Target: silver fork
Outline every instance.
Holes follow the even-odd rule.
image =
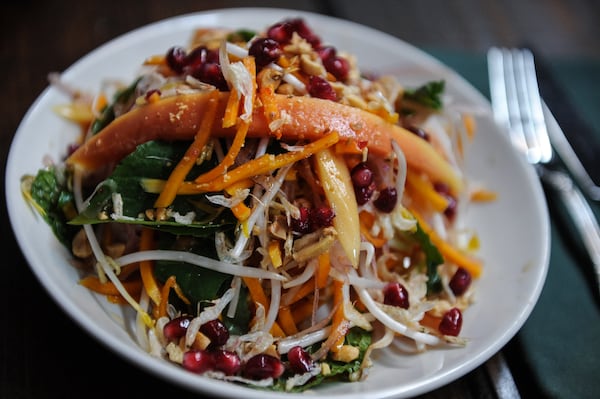
[[[489,49],[487,56],[491,98],[494,116],[497,122],[508,129],[511,140],[517,149],[523,152],[529,163],[534,165],[542,181],[558,192],[578,231],[585,247],[594,266],[597,282],[597,288],[600,293],[600,228],[591,207],[579,189],[572,181],[569,175],[557,167],[544,116],[544,105],[539,93],[533,54],[527,49],[507,49],[494,47]]]

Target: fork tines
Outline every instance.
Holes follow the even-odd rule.
[[[493,47],[488,52],[488,59],[490,88],[495,117],[500,124],[504,124],[510,130],[512,143],[526,154],[529,163],[546,163],[552,158],[552,151],[544,118],[542,104],[539,92],[533,55],[529,49],[510,49]]]

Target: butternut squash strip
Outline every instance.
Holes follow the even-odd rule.
[[[432,242],[439,250],[442,254],[444,258],[466,269],[475,279],[481,275],[483,267],[481,261],[472,257],[456,248],[438,235],[431,226],[429,226],[421,216],[415,211],[411,209],[411,211],[419,223],[421,227],[429,236]]]
[[[193,142],[187,150],[183,157],[176,166],[170,175],[163,189],[154,204],[156,208],[160,208],[169,206],[175,198],[179,187],[191,169],[201,153],[204,147],[208,141],[216,114],[218,102],[218,97],[219,93],[215,90],[210,95],[207,106],[207,110],[202,120],[201,125],[195,137]]]

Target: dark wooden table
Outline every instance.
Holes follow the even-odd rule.
[[[600,61],[600,4],[594,0],[511,0],[499,2],[492,0],[435,1],[431,0],[398,1],[394,0],[365,2],[337,0],[256,1],[252,2],[187,0],[181,1],[42,1],[22,0],[18,2],[3,2],[0,14],[1,67],[0,100],[0,150],[2,161],[2,186],[4,190],[4,169],[12,137],[27,109],[47,85],[47,72],[62,70],[96,47],[121,34],[145,24],[180,14],[217,8],[247,6],[268,6],[317,12],[348,19],[388,32],[425,49],[469,55],[483,59],[484,52],[491,45],[516,45],[527,43],[535,45],[544,56],[559,60],[578,59]],[[190,398],[199,396],[157,378],[128,363],[83,332],[50,298],[31,272],[19,250],[10,227],[3,193],[1,211],[3,257],[0,280],[0,398],[138,398]],[[479,398],[552,396],[536,388],[511,351],[515,344],[511,341],[503,351],[485,364],[455,382],[427,394],[423,398]],[[597,312],[590,322],[598,323]]]

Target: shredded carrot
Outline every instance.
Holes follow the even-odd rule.
[[[318,256],[318,267],[315,273],[317,274],[315,276],[317,288],[321,289],[327,286],[328,279],[331,266],[329,255],[329,252],[325,252]]]
[[[307,281],[302,284],[298,290],[297,290],[292,298],[287,305],[290,305],[295,303],[304,298],[315,291],[315,285],[314,276]]]
[[[234,87],[231,87],[230,93],[223,117],[222,126],[226,128],[233,126],[236,124],[239,113],[239,108],[241,100],[241,96],[238,90]]]
[[[178,163],[171,173],[163,189],[154,204],[156,208],[163,208],[169,206],[175,198],[179,187],[195,163],[209,139],[217,108],[219,92],[216,90],[211,93],[209,98],[206,112],[203,118],[199,129],[195,136],[194,140],[182,158]]]
[[[261,304],[267,313],[269,308],[269,303],[261,283],[259,279],[250,277],[242,277],[243,280],[250,293],[250,296],[254,303]],[[287,336],[285,332],[276,321],[269,332],[275,337],[284,337]]]
[[[473,201],[482,202],[486,202],[495,201],[497,198],[497,194],[496,192],[484,189],[480,189],[473,191],[471,194],[471,200]]]
[[[271,154],[266,154],[260,157],[249,161],[227,173],[219,176],[213,180],[205,183],[199,184],[192,182],[185,182],[180,186],[179,194],[197,194],[205,192],[211,192],[220,191],[228,187],[233,184],[257,175],[263,174],[309,157],[315,153],[336,143],[339,139],[339,133],[333,132],[315,141],[304,146],[302,150],[289,152],[275,156]]]
[[[145,289],[148,295],[155,305],[161,303],[162,298],[160,289],[153,273],[153,262],[149,260],[139,262],[141,278]],[[141,251],[153,249],[153,236],[154,238],[153,230],[148,228],[142,228],[139,247]]]
[[[267,311],[269,306],[265,292],[259,279],[255,278],[247,277],[242,277],[243,280],[249,291],[251,298],[253,302],[258,303],[264,307]]]
[[[418,202],[430,204],[433,209],[438,212],[442,212],[446,210],[449,204],[449,200],[435,190],[435,189],[429,180],[423,175],[416,174],[416,173],[409,170],[406,177],[406,188]]]
[[[162,288],[161,295],[162,299],[158,307],[157,317],[162,317],[167,315],[167,309],[169,301],[169,294],[171,290],[174,290],[177,296],[185,303],[189,305],[191,303],[187,297],[184,294],[180,287],[177,283],[175,275],[171,275],[165,282]]]
[[[144,60],[144,65],[166,65],[166,57],[163,55],[152,55]]]
[[[96,276],[88,276],[81,279],[79,283],[85,287],[95,292],[108,296],[120,296],[120,292],[116,287],[111,281],[103,282]],[[142,288],[142,284],[140,280],[131,281],[123,282],[122,283],[128,293],[133,294],[131,295],[140,293]]]
[[[341,326],[345,321],[344,311],[343,290],[344,282],[334,279],[333,282],[333,305],[335,309],[332,321],[332,334],[339,333],[339,337],[335,340],[331,348],[331,352],[338,352],[341,348],[344,342],[345,333],[341,333]]]
[[[313,312],[313,307],[314,305],[312,300],[307,299],[296,302],[292,306],[292,313],[294,320],[297,325],[311,316]]]
[[[445,259],[465,268],[474,277],[479,277],[483,267],[481,262],[456,248],[438,235],[432,227],[428,225],[420,215],[415,211],[411,209],[411,211],[419,223],[421,227],[429,236],[432,242],[440,251]]]
[[[374,216],[371,212],[361,211],[359,214],[360,228],[361,234],[376,248],[381,248],[387,241],[383,238],[374,236],[371,232],[371,228],[374,222]]]
[[[207,183],[227,173],[227,169],[234,164],[236,158],[244,144],[245,140],[250,124],[246,122],[241,121],[238,127],[232,144],[223,160],[213,169],[199,176],[195,179],[195,183],[198,184]]]
[[[298,330],[291,311],[289,306],[283,306],[279,308],[278,317],[278,322],[286,335],[292,335],[298,332]]]

